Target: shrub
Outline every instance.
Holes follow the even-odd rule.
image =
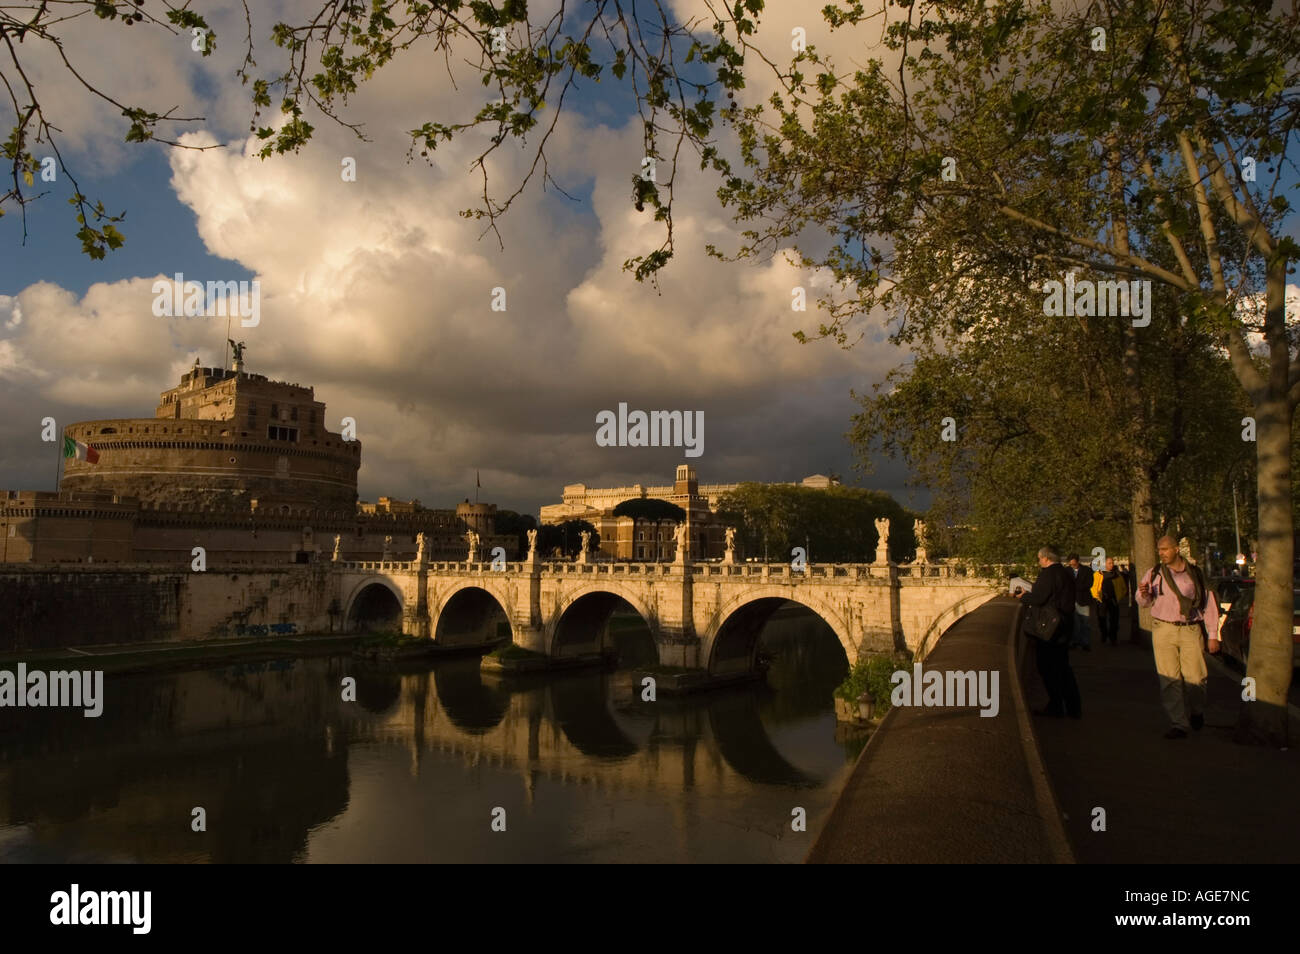
[[[910,653],[896,653],[861,657],[854,665],[845,679],[835,690],[835,697],[854,703],[865,690],[874,698],[876,715],[882,715],[889,710],[892,687],[891,678],[894,672],[911,665]]]

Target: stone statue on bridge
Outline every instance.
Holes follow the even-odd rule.
[[[538,533],[537,529],[528,529],[526,533],[528,544],[528,560],[532,561],[536,559],[536,544]]]
[[[736,528],[728,526],[725,530],[725,550],[723,562],[732,565],[735,561],[735,546]]]
[[[887,546],[890,528],[890,519],[882,517],[874,519],[874,524],[878,534],[878,547],[883,547]]]
[[[676,545],[676,550],[675,559],[679,562],[684,561],[686,557],[687,537],[687,528],[685,523],[678,523],[673,532]]]
[[[386,535],[384,539],[383,549],[381,559],[382,562],[390,562],[392,558],[392,535]]]
[[[415,562],[422,564],[426,562],[426,535],[423,531],[417,534],[417,548]]]
[[[342,550],[342,536],[337,534],[334,537],[333,553],[331,558],[332,562],[338,562],[341,560]]]
[[[478,551],[480,540],[479,534],[471,529],[464,535],[469,545],[469,552],[467,562],[472,563],[478,562]]]
[[[881,564],[889,563],[888,550],[888,541],[890,526],[890,519],[884,517],[873,520],[878,534],[878,538],[876,558],[876,563]]]
[[[913,528],[917,544],[915,563],[923,564],[928,562],[928,558],[926,540],[926,530],[924,521],[920,519],[915,519]]]

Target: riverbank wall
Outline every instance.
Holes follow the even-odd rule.
[[[194,572],[160,569],[157,565],[115,566],[97,572],[85,566],[71,571],[64,565],[29,565],[0,567],[0,652],[54,649],[69,645],[88,646],[191,641],[266,636],[282,636],[331,631],[334,585],[327,565],[274,565]]]

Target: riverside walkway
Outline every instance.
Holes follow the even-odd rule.
[[[996,718],[981,718],[977,708],[894,708],[862,753],[806,859],[811,863],[1003,862],[1116,863],[1294,862],[1300,855],[1300,830],[1291,793],[1300,791],[1300,745],[1283,750],[1234,744],[1231,736],[1240,697],[1240,675],[1212,657],[1205,729],[1184,740],[1167,740],[1150,648],[1129,642],[1123,632],[1118,647],[1094,644],[1091,652],[1070,652],[1084,705],[1082,720],[1045,718],[1029,714],[1046,700],[1025,639],[1014,637],[1018,603],[1004,596],[980,607],[951,626],[925,661],[926,670],[1000,670],[1000,712]],[[1300,712],[1291,707],[1292,738],[1300,741]],[[1105,809],[1105,831],[1093,830],[1096,808]]]

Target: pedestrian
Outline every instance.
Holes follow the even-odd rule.
[[[1131,562],[1125,562],[1123,569],[1123,574],[1127,583],[1128,601],[1124,608],[1124,613],[1128,623],[1130,642],[1135,645],[1140,645],[1142,640],[1142,634],[1136,597],[1137,593],[1137,576]]]
[[[1091,567],[1081,565],[1078,554],[1073,552],[1067,559],[1074,577],[1075,598],[1073,631],[1071,645],[1090,652],[1091,604],[1094,602],[1091,593],[1093,585],[1093,572]]]
[[[1099,611],[1102,642],[1117,645],[1121,593],[1123,593],[1126,601],[1127,585],[1113,558],[1108,557],[1102,574],[1101,597]]]
[[[1188,729],[1199,730],[1203,727],[1208,672],[1202,646],[1202,632],[1208,637],[1208,647],[1211,654],[1219,651],[1218,628],[1218,608],[1200,569],[1183,558],[1174,537],[1162,536],[1157,544],[1159,563],[1143,576],[1138,589],[1137,602],[1144,607],[1151,607],[1153,653],[1159,681],[1162,702],[1171,723],[1165,739],[1186,739]]]
[[[1075,582],[1068,569],[1061,564],[1059,552],[1049,545],[1038,551],[1039,573],[1030,591],[1017,590],[1016,597],[1031,606],[1052,606],[1061,616],[1057,628],[1048,639],[1036,639],[1036,663],[1049,697],[1048,705],[1034,714],[1050,717],[1061,717],[1067,714],[1073,718],[1081,718],[1081,700],[1076,680],[1070,665],[1068,656],[1070,639],[1074,624]]]

